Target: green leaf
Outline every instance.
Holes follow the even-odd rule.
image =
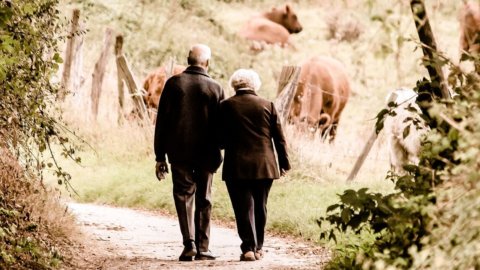
[[[409,135],[410,131],[410,129],[411,125],[409,125],[405,127],[403,131],[403,139],[404,139]]]
[[[338,204],[334,204],[329,206],[328,206],[326,210],[326,212],[330,212],[338,208],[339,207],[341,206]]]
[[[28,3],[23,6],[23,12],[27,15],[33,15],[33,14],[35,11],[35,6],[33,4],[29,3]]]
[[[357,198],[356,191],[352,190],[346,190],[342,196],[341,197],[342,202],[346,204],[350,204],[350,205],[355,202]]]
[[[63,63],[63,60],[58,52],[54,54],[53,59],[55,62],[61,64],[59,63]]]
[[[348,208],[344,208],[341,213],[341,217],[344,223],[348,223],[350,220],[353,212]]]
[[[384,22],[384,18],[379,15],[375,15],[371,17],[370,20],[373,21]]]

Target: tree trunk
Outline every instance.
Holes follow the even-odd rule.
[[[421,44],[424,56],[423,60],[423,64],[427,69],[433,85],[438,87],[437,89],[433,89],[433,95],[442,98],[447,99],[451,98],[441,66],[438,62],[437,46],[435,40],[428,18],[423,0],[411,0],[410,5]]]

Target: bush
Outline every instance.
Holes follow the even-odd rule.
[[[53,193],[47,191],[36,182],[27,179],[28,174],[19,166],[17,161],[7,151],[0,149],[0,265],[0,269],[50,269],[58,266],[63,259],[65,247],[70,245],[66,232],[70,231],[74,224],[71,216],[65,214],[64,208],[58,202],[59,197],[55,198]]]
[[[387,265],[392,269],[437,269],[448,266],[449,269],[476,269],[480,267],[480,250],[477,245],[480,241],[480,224],[474,222],[480,215],[479,199],[480,139],[480,81],[477,73],[462,73],[459,67],[445,61],[449,65],[450,73],[449,82],[457,94],[453,102],[429,98],[425,101],[417,102],[424,111],[424,116],[432,130],[423,144],[419,166],[409,165],[403,166],[408,173],[404,176],[388,175],[396,186],[396,192],[386,195],[370,192],[366,189],[345,191],[340,197],[341,202],[327,208],[328,215],[319,220],[320,225],[324,222],[331,224],[333,228],[323,233],[320,237],[335,239],[335,234],[352,230],[356,235],[366,231],[375,233],[375,242],[366,248],[357,247],[356,252],[342,254],[333,261],[331,268],[374,269],[384,269]],[[438,93],[438,89],[434,83],[424,79],[417,83],[416,89],[422,98],[424,93]],[[382,118],[389,113],[382,111],[379,115],[377,125],[381,127]]]
[[[58,33],[60,29],[57,6],[58,0],[1,1],[0,6],[0,189],[0,269],[50,269],[59,265],[61,258],[59,246],[67,246],[65,235],[70,219],[57,201],[52,199],[53,195],[47,192],[42,182],[42,171],[49,166],[55,168],[60,183],[68,183],[68,175],[57,165],[51,149],[52,144],[59,144],[63,150],[62,155],[74,158],[75,150],[65,133],[67,129],[53,116],[57,112],[55,108],[58,87],[50,83],[50,79],[56,71],[61,60],[57,50]]]
[[[69,138],[64,135],[65,127],[52,116],[56,113],[55,108],[58,87],[51,84],[50,79],[58,68],[58,64],[62,61],[57,51],[58,33],[61,29],[58,20],[57,0],[34,0],[30,1],[0,1],[0,27],[1,31],[0,50],[0,110],[0,147],[9,149],[18,158],[22,158],[28,168],[39,172],[46,167],[53,167],[55,162],[45,162],[42,157],[44,152],[51,154],[51,143],[60,143],[63,148],[63,155],[72,157],[75,153],[75,149],[69,145]],[[68,175],[57,166],[57,175],[68,182]]]
[[[345,14],[345,12],[337,11],[333,11],[326,19],[327,31],[327,39],[335,39],[339,41],[353,42],[353,41],[357,40],[364,31],[364,28],[358,19],[353,16],[353,14]]]

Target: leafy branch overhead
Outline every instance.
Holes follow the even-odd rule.
[[[23,160],[28,170],[41,174],[42,170],[51,167],[55,168],[55,172],[59,179],[59,183],[69,184],[69,175],[58,165],[52,150],[53,145],[59,145],[62,150],[62,155],[80,161],[76,154],[76,148],[69,137],[75,136],[60,122],[57,102],[58,85],[52,84],[51,79],[55,75],[62,60],[57,50],[60,33],[63,27],[59,22],[59,12],[57,8],[58,1],[54,0],[45,1],[35,0],[33,1],[0,1],[0,86],[0,144],[1,148],[8,149],[18,158]]]

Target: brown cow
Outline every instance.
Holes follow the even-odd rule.
[[[467,3],[462,7],[459,18],[460,22],[460,49],[467,52],[474,54],[478,54],[480,51],[480,3],[472,1]]]
[[[301,66],[301,70],[295,96],[290,114],[290,119],[295,123],[297,123],[305,121],[310,131],[315,132],[319,130],[324,138],[330,136],[329,141],[332,142],[335,137],[337,128],[341,114],[348,100],[351,90],[349,81],[344,66],[338,60],[328,57],[312,57],[304,62]]]
[[[187,67],[180,65],[174,65],[171,74],[167,74],[168,69],[166,65],[165,65],[158,68],[152,72],[146,77],[144,81],[143,86],[146,92],[143,98],[147,109],[150,113],[152,109],[157,110],[160,98],[162,92],[166,81],[169,77],[180,73],[184,71]],[[156,117],[151,117],[154,119]]]
[[[270,11],[250,18],[248,22],[242,28],[239,33],[240,36],[249,40],[267,43],[268,44],[278,44],[284,47],[287,45],[293,46],[289,41],[290,34],[302,32],[302,27],[295,13],[288,3],[284,6],[279,8],[274,7]]]

